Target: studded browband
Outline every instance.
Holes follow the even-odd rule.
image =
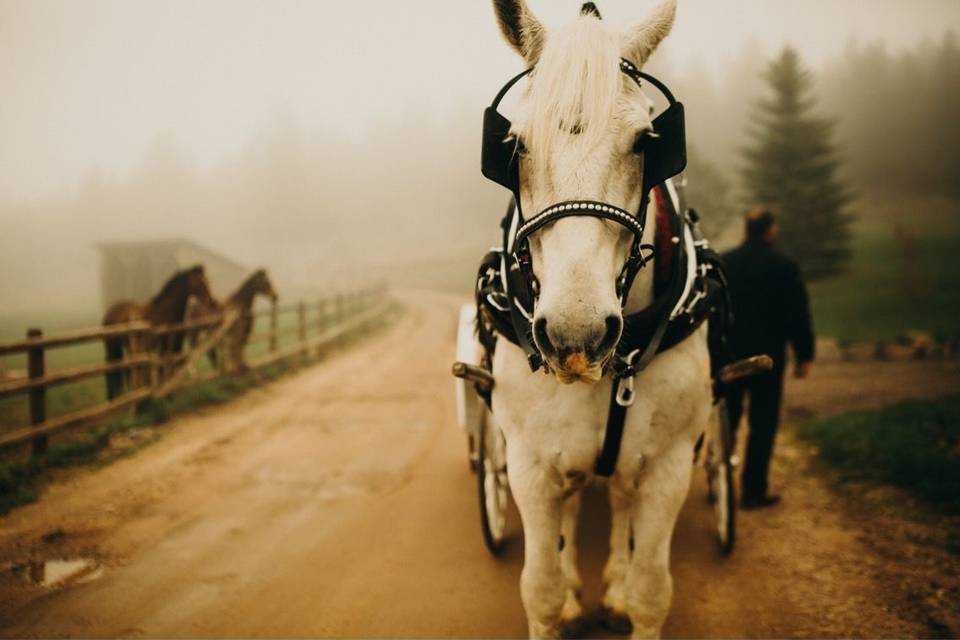
[[[644,229],[643,222],[623,209],[607,203],[592,201],[569,201],[552,205],[522,224],[517,230],[515,244],[519,246],[532,234],[549,223],[561,218],[575,216],[602,218],[616,222],[627,228],[638,240],[643,237]]]

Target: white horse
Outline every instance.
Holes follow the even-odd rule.
[[[653,299],[653,268],[642,268],[622,309],[615,283],[634,239],[624,226],[594,217],[565,217],[530,236],[531,265],[540,285],[534,314],[535,340],[553,375],[533,374],[522,350],[502,339],[494,355],[492,410],[506,438],[509,482],[523,521],[526,548],[520,589],[532,637],[554,637],[583,615],[575,536],[581,489],[595,478],[593,469],[604,439],[612,381],[603,373],[621,330],[623,316],[646,308]],[[633,152],[637,137],[650,134],[652,103],[619,67],[621,57],[640,67],[669,32],[675,17],[675,0],[664,2],[645,22],[622,35],[608,30],[600,19],[586,12],[564,29],[548,34],[522,0],[493,0],[500,27],[507,40],[535,70],[521,106],[526,117],[513,130],[525,150],[520,169],[522,210],[536,213],[556,202],[591,199],[637,212],[641,198],[642,156]],[[711,412],[710,368],[705,325],[680,343],[659,355],[635,378],[636,400],[628,411],[620,455],[608,485],[612,511],[611,551],[604,570],[605,590],[602,603],[608,618],[630,624],[635,637],[658,637],[672,599],[669,557],[672,532],[689,487],[695,441],[705,428]],[[656,215],[650,213],[643,241],[653,243]]]

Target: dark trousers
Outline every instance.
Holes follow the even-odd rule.
[[[784,367],[778,363],[773,371],[737,382],[728,390],[727,399],[730,422],[734,435],[735,443],[737,430],[743,411],[744,396],[749,393],[749,410],[748,414],[749,432],[746,449],[746,458],[741,479],[743,499],[749,500],[767,496],[769,467],[778,425],[783,386]]]

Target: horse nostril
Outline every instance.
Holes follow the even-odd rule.
[[[595,355],[603,354],[613,348],[619,340],[621,334],[623,321],[620,315],[609,315],[605,320],[605,333],[602,339],[596,347]]]
[[[555,349],[549,338],[547,330],[547,319],[542,317],[535,320],[534,325],[534,336],[537,344],[543,353],[551,354],[555,354]]]

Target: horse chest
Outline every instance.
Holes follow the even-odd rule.
[[[555,471],[563,478],[571,474],[591,474],[605,437],[612,384],[608,377],[596,385],[558,383],[553,377],[529,372],[521,351],[508,344],[497,350],[493,370],[498,384],[493,396],[493,410],[511,448],[522,451],[524,457]],[[698,332],[684,343],[657,358],[650,367],[636,378],[637,399],[628,411],[616,474],[633,477],[640,474],[648,461],[670,447],[680,438],[695,438],[702,412],[710,406],[709,363],[705,345],[705,332]]]

